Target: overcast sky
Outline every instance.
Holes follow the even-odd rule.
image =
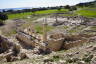
[[[54,6],[67,5],[72,5],[82,2],[95,1],[93,0],[0,0],[0,9],[9,8],[13,8],[26,7],[43,7]]]

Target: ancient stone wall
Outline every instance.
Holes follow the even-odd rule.
[[[88,40],[89,36],[87,35],[65,35],[65,36],[62,34],[53,34],[55,35],[51,35],[48,41],[48,46],[47,47],[52,51],[57,51],[61,49],[61,48],[66,49],[70,49],[70,48],[78,46],[83,44],[89,42],[89,38]]]
[[[32,37],[23,33],[18,33],[17,37],[16,35],[17,40],[19,40],[21,45],[24,47],[35,47],[35,43],[33,39],[32,41]]]
[[[29,34],[26,34],[22,32],[20,33],[18,33],[17,37],[16,35],[17,40],[19,40],[21,44],[25,47],[30,47],[30,46],[34,48],[37,46],[40,46],[38,47],[43,48],[41,47],[49,49],[52,51],[57,51],[61,50],[61,48],[67,49],[71,49],[70,48],[78,46],[84,44],[82,43],[87,43],[88,42],[88,38],[92,36],[88,35],[65,35],[61,33],[55,33],[47,36],[48,40],[47,38],[47,41],[45,41],[45,44],[42,40],[38,40],[38,39],[35,35],[33,39],[33,35],[30,36]],[[41,44],[42,42],[43,44]],[[42,45],[44,44],[44,46]]]
[[[2,53],[9,49],[13,44],[11,43],[13,42],[11,42],[5,37],[1,35],[0,36],[0,53]]]
[[[63,38],[61,39],[53,39],[48,41],[48,43],[47,48],[51,50],[52,51],[59,51],[61,49],[64,39]]]
[[[65,49],[69,49],[73,47],[79,46],[83,44],[88,42],[88,39],[83,39],[79,40],[67,42],[64,42],[63,48]]]
[[[48,41],[47,45],[48,43],[47,48],[48,48],[52,51],[56,51],[60,50],[64,41],[64,34],[60,33],[55,34],[51,35],[50,35],[48,39]]]

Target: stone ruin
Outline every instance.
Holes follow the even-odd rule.
[[[37,47],[39,49],[44,51],[48,50],[53,51],[58,51],[62,49],[68,49],[76,46],[81,45],[84,43],[87,43],[88,42],[90,37],[93,37],[93,34],[92,36],[90,35],[83,34],[75,35],[66,35],[63,33],[58,33],[48,34],[47,36],[46,28],[46,24],[47,26],[46,21],[44,25],[43,23],[43,35],[39,34],[37,34],[35,30],[34,30],[32,26],[29,27],[23,31],[19,31],[16,37],[19,42],[22,43],[22,44],[24,48],[27,47],[31,47],[33,49]]]
[[[44,42],[42,39],[42,35],[41,38],[39,34],[36,35],[35,33],[34,36],[31,32],[30,36],[27,31],[27,33],[23,31],[19,32],[18,33],[16,36],[16,37],[19,42],[15,42],[21,44],[19,45],[18,45],[12,42],[7,38],[3,36],[0,36],[0,60],[6,59],[7,62],[15,61],[17,60],[21,60],[25,58],[29,58],[27,55],[27,53],[20,51],[25,48],[26,50],[30,49],[32,50],[31,54],[38,54],[36,53],[40,54],[44,54],[42,53],[46,54],[49,53],[53,51],[58,51],[64,49],[70,49],[70,48],[78,46],[83,44],[89,42],[89,38],[93,41],[95,37],[93,38],[91,37],[95,36],[96,36],[96,35],[65,35],[62,33],[55,33],[47,36],[47,41]]]
[[[47,48],[51,50],[52,51],[59,51],[61,48],[63,44],[64,40],[65,39],[64,34],[60,33],[61,34],[57,33],[59,34],[50,35],[47,42],[48,46],[47,44]]]
[[[7,38],[3,36],[0,35],[0,53],[4,53],[6,51],[12,46],[11,42],[9,42]]]
[[[32,35],[29,35],[27,31],[27,33],[23,34],[25,33],[20,33],[22,34],[18,33],[17,37],[16,35],[17,40],[21,41],[19,42],[25,44],[25,46],[29,46],[30,48],[30,46],[34,48],[33,49],[37,46],[39,46],[40,49],[44,50],[45,49],[46,50],[47,49],[51,51],[58,51],[62,49],[69,49],[76,46],[83,45],[81,44],[86,43],[90,40],[88,38],[93,36],[83,35],[65,35],[62,33],[57,33],[50,35],[47,36],[47,41],[43,42],[42,37],[44,36],[41,36],[41,38],[36,37]]]
[[[23,59],[28,57],[26,56],[27,55],[23,53],[23,55],[20,54],[22,54],[20,50],[21,50],[21,47],[13,42],[12,42],[7,38],[4,36],[0,35],[0,62],[9,62],[13,61],[20,60],[23,58]],[[17,42],[16,41],[16,43],[17,43]]]
[[[43,54],[49,53],[53,51],[58,51],[64,49],[69,49],[73,47],[79,46],[85,43],[88,43],[89,41],[93,41],[95,40],[96,42],[96,35],[88,35],[84,34],[74,35],[66,35],[63,33],[55,33],[46,35],[46,32],[45,35],[47,36],[40,35],[42,34],[37,34],[32,27],[28,27],[28,28],[23,31],[22,29],[22,31],[18,31],[18,34],[16,36],[17,41],[18,41],[20,42],[15,42],[15,43],[10,41],[9,39],[5,37],[0,35],[0,60],[5,59],[4,61],[7,60],[5,61],[9,62],[17,60],[21,60],[25,58],[29,58],[26,53],[25,53],[20,50],[25,49],[27,49],[25,50],[31,49],[32,53],[31,51],[31,54],[38,54],[36,53],[41,54],[45,53]],[[15,44],[17,43],[21,44],[19,45]],[[46,39],[43,38],[46,37]]]
[[[32,38],[29,34],[28,36],[27,34],[23,32],[19,32],[17,36],[16,35],[17,40],[19,40],[21,45],[26,48],[27,47],[31,48],[30,47],[34,48],[35,46],[35,41],[31,39],[35,39],[36,38]]]
[[[65,49],[69,49],[73,47],[79,46],[85,43],[89,42],[89,39],[85,38],[86,37],[82,37],[79,35],[73,35],[69,36],[65,36],[67,37],[65,38],[63,48]]]
[[[90,20],[90,19],[87,18],[82,16],[62,16],[56,15],[54,16],[50,16],[46,18],[47,20],[47,24],[50,25],[54,26],[67,25],[79,25],[84,23],[87,19]],[[43,23],[43,21],[41,21],[45,18],[41,18],[37,20],[34,22],[39,22]],[[92,21],[93,20],[91,20],[91,21]]]

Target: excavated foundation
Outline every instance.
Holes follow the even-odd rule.
[[[7,38],[1,35],[0,36],[0,53],[3,53],[9,49],[13,44],[10,42],[9,42]]]

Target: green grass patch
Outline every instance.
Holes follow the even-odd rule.
[[[34,14],[31,12],[24,12],[26,13],[22,13],[12,14],[8,14],[8,18],[10,19],[21,18],[26,18],[28,16]],[[50,13],[63,12],[68,12],[68,10],[66,9],[61,9],[59,12],[56,8],[55,10],[46,10],[40,11],[36,11],[35,14],[46,14]]]
[[[60,59],[60,57],[58,56],[53,56],[53,60],[55,61],[59,61]]]
[[[65,29],[70,28],[67,26],[62,27]]]
[[[27,13],[22,13],[12,14],[8,14],[8,18],[10,19],[21,18],[25,18],[29,15],[32,15],[32,12],[25,12]]]
[[[69,33],[76,33],[78,31],[74,30],[70,30]]]
[[[39,25],[35,25],[35,27],[34,27],[37,33],[43,34],[43,26]],[[47,26],[46,29],[47,32],[51,30],[52,29],[53,29],[55,28],[51,26]]]
[[[59,12],[56,8],[55,10],[47,10],[41,11],[37,11],[36,14],[46,14],[51,13],[62,12],[68,12],[68,10],[66,9],[61,9]]]
[[[83,8],[83,9],[76,11],[76,13],[82,15],[82,16],[91,17],[96,17],[96,8]]]

